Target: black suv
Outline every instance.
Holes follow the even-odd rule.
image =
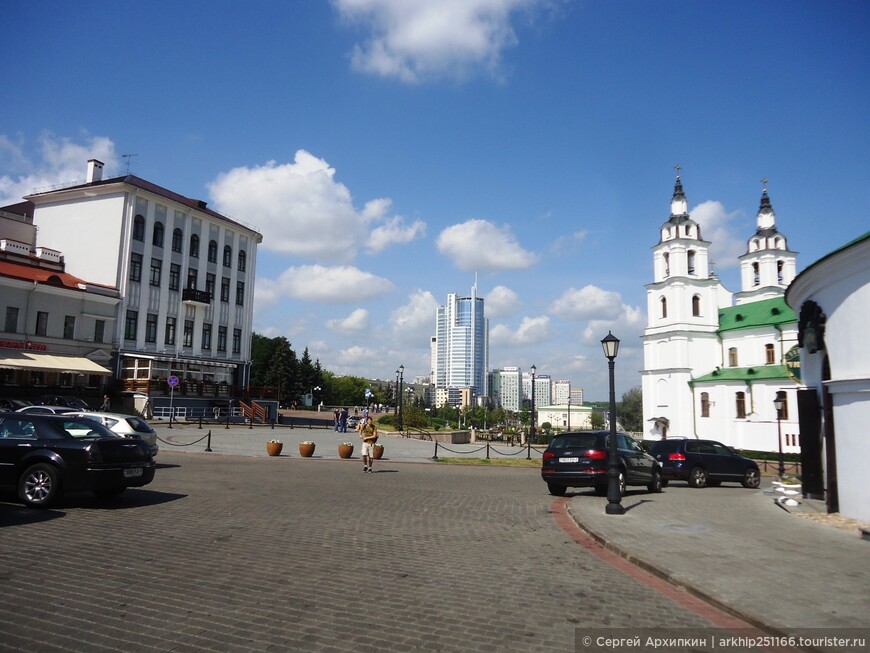
[[[758,488],[760,484],[760,472],[757,464],[752,460],[740,455],[722,443],[711,440],[681,439],[668,439],[654,442],[649,451],[661,465],[663,477],[666,482],[672,479],[687,481],[691,487],[699,488],[718,485],[722,482],[740,482],[745,488]]]
[[[606,496],[608,484],[609,442],[610,431],[565,432],[555,436],[543,454],[541,474],[548,487],[550,494],[563,497],[568,487],[592,487],[599,496]],[[660,492],[662,487],[662,477],[659,463],[643,450],[637,442],[624,433],[617,433],[617,440],[620,493],[624,495],[626,485],[644,485],[651,492]]]

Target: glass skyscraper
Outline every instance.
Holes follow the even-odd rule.
[[[436,333],[432,343],[433,349],[433,382],[436,388],[451,389],[472,388],[474,396],[488,396],[487,375],[489,361],[488,322],[485,316],[483,298],[477,296],[477,286],[475,282],[469,297],[460,297],[456,294],[449,294],[447,304],[438,308],[436,319]]]

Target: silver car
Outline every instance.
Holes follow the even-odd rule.
[[[138,416],[114,413],[92,412],[78,413],[76,415],[84,418],[93,420],[103,425],[115,433],[128,438],[140,438],[149,444],[152,456],[156,456],[159,449],[157,442],[157,435],[153,428],[143,419]]]

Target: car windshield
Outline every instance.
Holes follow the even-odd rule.
[[[92,420],[82,418],[73,420],[64,420],[58,423],[64,431],[73,438],[116,437],[118,435],[113,433],[97,422]]]
[[[560,436],[554,439],[551,444],[551,449],[590,449],[595,447],[599,437],[593,433],[579,433]]]

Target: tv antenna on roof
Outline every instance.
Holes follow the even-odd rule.
[[[130,169],[131,161],[132,157],[138,156],[138,153],[131,153],[129,154],[124,154],[123,153],[122,158],[126,159],[126,174],[130,174]]]

